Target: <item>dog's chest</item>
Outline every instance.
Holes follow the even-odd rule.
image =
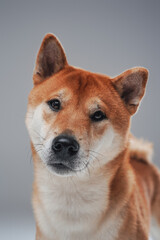
[[[56,240],[70,240],[74,239],[79,240],[81,239],[88,240],[88,239],[103,240],[103,237],[107,231],[111,231],[113,220],[111,220],[104,229],[99,229],[99,224],[105,212],[108,205],[108,187],[107,180],[100,177],[100,178],[81,183],[70,179],[65,181],[55,182],[51,179],[48,179],[47,183],[41,179],[39,183],[39,196],[41,200],[40,202],[34,201],[34,205],[36,216],[38,220],[40,227],[42,231],[49,239]],[[108,240],[113,239],[110,233],[110,238],[108,233]]]

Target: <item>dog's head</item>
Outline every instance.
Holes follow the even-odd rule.
[[[26,117],[26,122],[33,147],[40,159],[50,171],[59,175],[72,175],[78,172],[84,172],[98,167],[102,167],[117,156],[126,147],[126,143],[131,115],[135,113],[142,97],[144,95],[148,74],[147,70],[143,68],[134,68],[123,73],[115,78],[111,78],[107,76],[93,73],[76,68],[68,65],[64,51],[58,40],[51,34],[47,34],[43,41],[37,56],[36,64],[33,76],[34,86],[29,96],[28,110]]]

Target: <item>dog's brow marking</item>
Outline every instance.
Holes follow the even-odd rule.
[[[59,96],[62,97],[66,94],[67,89],[65,88],[63,89],[61,89],[58,93]]]
[[[88,104],[87,103],[88,107],[88,108],[91,113],[97,110],[103,109],[101,110],[103,110],[105,105],[106,108],[106,103],[102,100],[99,98],[94,99],[96,98],[92,98]]]
[[[51,99],[56,98],[58,98],[62,101],[68,101],[70,99],[71,95],[70,89],[68,88],[63,88],[65,89],[60,89],[60,90],[50,95],[52,96],[50,97]]]

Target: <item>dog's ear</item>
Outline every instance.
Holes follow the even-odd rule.
[[[124,102],[128,110],[131,115],[135,113],[139,105],[140,101],[143,96],[145,92],[146,83],[148,78],[148,73],[147,69],[139,67],[138,67],[126,71],[120,75],[112,79],[113,84],[115,88]]]
[[[63,48],[60,43],[57,39],[53,34],[47,34],[44,38],[43,40],[37,56],[36,63],[33,75],[33,78],[34,84],[37,84],[43,81],[47,78],[63,69],[67,64],[67,62],[65,54]]]

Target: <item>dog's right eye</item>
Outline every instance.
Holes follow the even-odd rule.
[[[58,112],[61,108],[61,104],[59,100],[57,99],[53,99],[47,102],[49,106],[51,109],[52,110]]]
[[[103,112],[99,110],[100,111],[97,111],[90,116],[90,118],[93,122],[97,122],[101,121],[105,119],[107,119],[107,118],[104,112]]]

